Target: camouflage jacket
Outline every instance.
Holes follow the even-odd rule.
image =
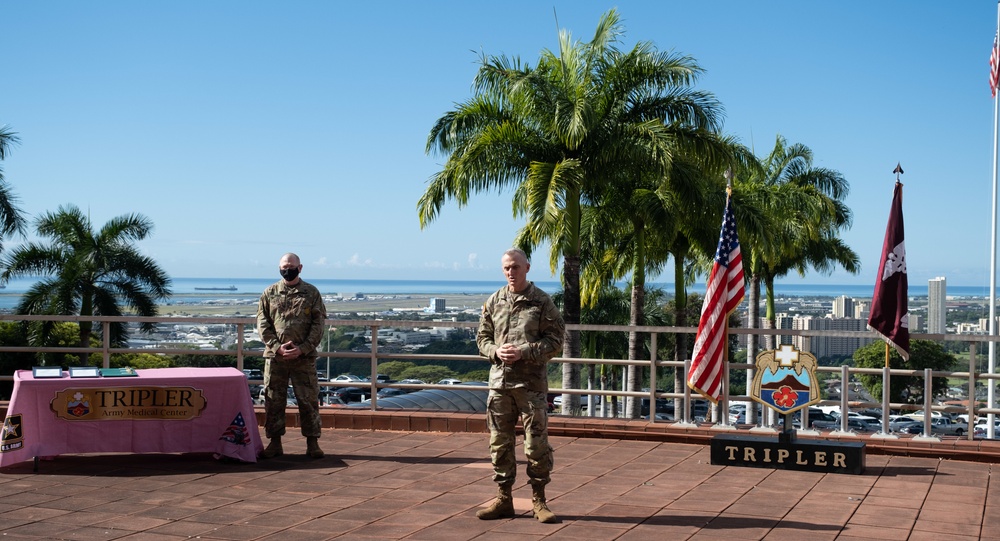
[[[520,293],[514,293],[505,287],[492,294],[484,304],[477,336],[477,343],[480,353],[491,361],[490,378],[490,388],[495,389],[523,387],[540,392],[548,392],[547,362],[561,352],[565,326],[562,317],[549,296],[530,282],[528,288]],[[496,352],[499,347],[508,342],[520,347],[522,359],[507,367],[498,359]]]
[[[316,287],[303,281],[293,286],[289,286],[281,280],[266,289],[261,295],[257,315],[258,332],[266,346],[264,357],[273,358],[280,344],[291,341],[298,346],[306,358],[317,356],[317,349],[322,339],[325,325],[326,311],[321,295]]]

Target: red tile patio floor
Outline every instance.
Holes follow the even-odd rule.
[[[520,480],[514,492],[517,518],[494,521],[479,521],[474,513],[495,495],[487,452],[487,435],[479,432],[404,431],[328,428],[321,442],[328,456],[318,460],[305,458],[305,440],[299,435],[285,437],[286,456],[253,464],[222,463],[204,455],[73,455],[42,462],[36,474],[30,462],[5,468],[0,475],[0,539],[39,539],[160,541],[189,540],[254,540],[399,539],[428,541],[509,539],[658,540],[921,540],[950,541],[1000,538],[1000,483],[992,483],[993,463],[980,461],[869,454],[864,475],[842,475],[711,465],[707,444],[555,435],[550,439],[556,450],[556,467],[548,492],[550,506],[562,521],[556,524],[540,524],[531,517],[530,488],[524,484],[524,463],[519,463]]]

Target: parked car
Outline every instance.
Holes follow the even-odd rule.
[[[868,423],[879,423],[879,419],[869,415],[864,415],[858,412],[848,411],[847,415],[849,420],[854,419],[864,421]],[[839,411],[830,414],[838,418],[841,416]]]
[[[668,415],[672,418],[674,411],[673,399],[657,398],[655,401],[655,413]],[[649,398],[642,398],[640,406],[640,415],[644,417],[649,417]]]
[[[922,420],[917,420],[905,415],[891,415],[889,421],[889,428],[891,432],[907,432],[908,427],[916,426],[922,429]]]
[[[985,419],[984,419],[974,426],[974,436],[980,438],[987,438],[989,434],[988,429],[989,426]],[[1000,438],[1000,419],[994,420],[994,439]]]
[[[377,394],[377,398],[385,398],[407,394],[408,394],[410,390],[388,387],[379,390]]]
[[[962,423],[957,423],[949,417],[940,416],[931,418],[930,431],[932,435],[950,435],[961,436],[965,434],[967,430],[967,425]],[[913,426],[907,428],[906,432],[912,434],[923,434],[923,423],[921,422]]]
[[[419,385],[423,385],[426,383],[422,380],[416,379],[403,379],[396,383],[405,384]]]
[[[563,394],[558,394],[553,397],[552,401],[553,407],[557,409],[561,408],[563,401]],[[580,399],[580,406],[585,409],[588,405],[589,401],[588,395],[579,395]],[[595,395],[595,404],[601,404],[601,399],[600,395]]]
[[[749,422],[747,414],[747,408],[746,404],[732,404],[729,409],[729,422],[734,425],[739,424],[746,424]],[[758,418],[759,420],[761,418],[763,413],[761,405],[757,404],[756,407]]]
[[[437,382],[437,385],[455,385],[463,383],[461,382],[463,381],[457,379],[451,378],[447,378],[441,380]]]
[[[877,432],[881,430],[881,426],[877,421],[873,423],[867,420],[859,418],[848,418],[848,430],[853,430],[854,432],[865,433]]]
[[[924,410],[919,410],[912,413],[906,414],[907,416],[915,419],[922,422],[924,418]],[[936,418],[944,416],[941,411],[935,411],[931,410],[931,418]]]
[[[328,393],[329,400],[328,403],[342,403],[344,404],[363,401],[369,394],[369,389],[364,389],[357,387],[341,387],[332,389]]]
[[[262,370],[258,369],[243,369],[244,375],[250,380],[263,380],[264,376]]]
[[[931,433],[934,434],[962,436],[967,433],[968,427],[966,423],[960,423],[953,420],[949,417],[942,416],[942,417],[931,418]]]
[[[816,430],[823,429],[835,430],[839,428],[839,420],[834,416],[818,408],[809,407],[808,410],[808,417],[809,427]],[[793,426],[797,428],[801,428],[801,415],[797,411],[793,416]]]
[[[342,374],[335,377],[330,380],[332,382],[361,382],[362,380],[360,377],[352,374]]]

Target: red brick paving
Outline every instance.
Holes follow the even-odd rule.
[[[430,541],[512,539],[687,540],[917,540],[951,541],[1000,538],[1000,483],[991,483],[992,462],[869,454],[864,476],[712,466],[706,444],[553,435],[557,466],[548,490],[551,509],[562,519],[559,524],[540,524],[530,517],[530,488],[524,485],[524,464],[514,493],[517,518],[482,522],[473,513],[495,495],[487,453],[487,437],[484,433],[400,431],[327,428],[321,441],[328,457],[318,460],[306,459],[304,438],[285,436],[286,456],[253,464],[222,463],[203,455],[73,455],[42,462],[36,474],[29,462],[0,470],[0,535],[4,540],[33,539],[168,541],[196,538],[204,540],[254,540],[401,539]]]

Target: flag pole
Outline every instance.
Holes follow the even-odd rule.
[[[997,81],[994,75],[995,70],[1000,69],[996,64],[998,60],[997,41],[1000,37],[1000,1],[998,1],[997,20],[997,31],[993,45],[994,49],[991,53],[991,77],[990,81],[993,88],[994,107],[993,124],[992,193],[991,248],[989,298],[989,334],[992,338],[988,343],[988,374],[994,374],[996,366],[996,345],[993,339],[997,334],[996,330],[996,292],[997,226],[998,134],[998,107],[1000,103],[995,86]],[[995,383],[994,379],[989,379],[987,388],[988,394],[988,408],[995,408]],[[988,414],[987,437],[991,439],[995,437],[994,414]]]

